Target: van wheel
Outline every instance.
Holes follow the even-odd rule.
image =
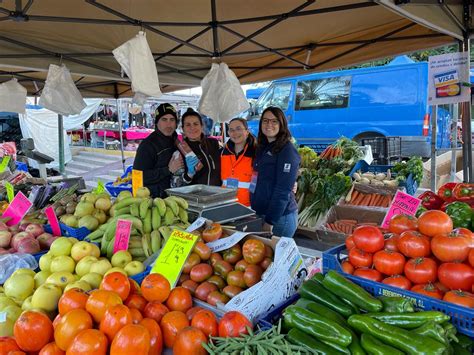
[[[378,138],[385,137],[385,136],[379,133],[375,132],[364,132],[354,137],[353,140],[357,142],[360,145],[362,141],[362,139]]]

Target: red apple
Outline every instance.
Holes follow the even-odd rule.
[[[7,230],[0,230],[0,247],[3,248],[9,247],[11,242],[12,234]]]
[[[26,227],[25,231],[30,233],[31,234],[35,237],[37,237],[43,233],[44,233],[44,230],[42,225],[35,223],[31,223]]]
[[[18,249],[18,244],[21,239],[26,238],[34,238],[30,233],[26,232],[20,232],[16,234],[15,234],[12,239],[11,242],[11,246],[16,249]]]

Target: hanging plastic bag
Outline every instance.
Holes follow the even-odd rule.
[[[48,73],[45,85],[43,89],[39,102],[40,105],[54,112],[65,116],[78,114],[87,106],[82,97],[73,80],[69,71],[65,65],[58,66],[51,63]]]
[[[140,30],[137,36],[131,39],[112,51],[115,58],[132,82],[132,90],[135,94],[133,101],[135,104],[142,106],[148,97],[152,97],[156,98],[162,95],[159,84],[158,76],[154,59],[146,39],[146,34]]]
[[[20,85],[15,77],[7,82],[0,84],[0,111],[21,113],[24,114],[25,110],[27,91],[21,84]]]
[[[199,112],[206,115],[219,122],[225,122],[233,118],[240,113],[246,110],[250,107],[238,79],[225,63],[217,64],[213,63],[209,72],[201,82],[202,89],[202,93],[199,105]]]

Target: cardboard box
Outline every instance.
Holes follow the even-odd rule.
[[[440,155],[436,157],[436,186],[439,187],[445,183],[450,181],[451,166],[451,162],[452,152],[450,151]],[[430,159],[423,163],[423,179],[421,183],[422,188],[431,188],[431,159]],[[463,166],[462,151],[456,151],[456,165],[457,177],[456,182],[462,182],[462,176],[457,175],[463,170]]]

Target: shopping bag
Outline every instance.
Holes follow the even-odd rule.
[[[27,91],[21,84],[20,85],[15,77],[7,82],[0,84],[0,111],[21,113],[24,114],[25,110]]]

